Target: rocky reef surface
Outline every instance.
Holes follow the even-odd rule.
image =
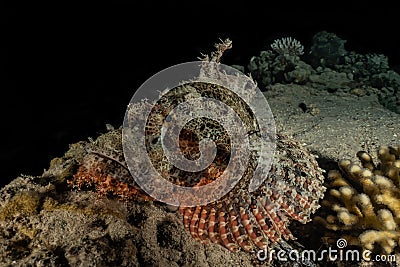
[[[260,87],[265,89],[269,85],[276,83],[288,84],[291,83],[305,85],[315,88],[324,89],[330,92],[349,92],[356,95],[376,94],[380,103],[385,107],[393,112],[400,113],[400,74],[391,69],[389,65],[389,59],[385,55],[372,53],[368,54],[360,54],[355,51],[346,51],[345,46],[347,41],[342,39],[333,33],[322,31],[314,35],[311,46],[305,54],[302,49],[293,49],[300,45],[294,42],[282,43],[283,38],[270,45],[272,48],[261,51],[259,55],[252,57],[246,68],[258,82]],[[282,46],[277,47],[276,42]]]

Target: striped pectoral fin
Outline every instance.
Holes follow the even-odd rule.
[[[231,251],[236,252],[238,251],[238,247],[236,243],[232,240],[231,239],[229,235],[230,235],[229,228],[227,224],[227,221],[225,215],[227,214],[223,211],[219,211],[218,217],[219,229],[219,235],[222,243],[227,249]]]
[[[258,206],[252,208],[252,213],[260,229],[259,238],[260,245],[257,246],[261,249],[266,249],[268,245],[268,237],[265,233],[266,231],[267,233],[269,229],[265,221],[265,219],[262,212],[260,210]]]
[[[266,247],[265,238],[259,233],[257,234],[254,230],[254,226],[250,219],[249,215],[243,207],[240,207],[239,210],[240,214],[241,222],[244,227],[245,228],[250,240],[258,247],[262,249]]]
[[[219,243],[219,233],[217,219],[217,212],[215,208],[213,206],[210,210],[210,214],[207,221],[207,226],[208,234],[209,238],[212,243]]]
[[[277,216],[276,211],[277,207],[274,205],[267,204],[267,201],[263,198],[259,198],[260,204],[261,204],[259,208],[262,212],[267,220],[266,223],[269,222],[269,226],[265,233],[269,239],[272,243],[278,242],[281,238],[281,231],[280,222],[279,224],[280,218]]]
[[[210,240],[208,239],[206,223],[207,222],[207,218],[208,212],[207,207],[203,207],[201,210],[200,217],[198,225],[198,235],[202,243],[209,244],[210,242]]]
[[[266,218],[269,219],[266,215],[266,212],[264,208],[260,205],[258,205],[257,209],[252,211],[257,221],[265,235],[269,238],[271,236],[273,236],[271,232],[271,228],[269,227],[268,226],[265,220]],[[261,204],[260,202],[258,203]]]
[[[307,219],[304,215],[303,217],[303,213],[299,213],[294,210],[293,206],[290,206],[285,203],[282,203],[281,206],[282,210],[291,217],[296,220],[302,223],[306,223],[307,221]]]
[[[189,229],[190,233],[195,240],[200,241],[202,240],[199,238],[197,228],[198,230],[199,217],[201,210],[201,206],[197,206],[194,211],[193,214],[193,215],[190,221]]]
[[[232,234],[234,238],[238,245],[246,251],[250,251],[253,247],[251,243],[249,243],[247,234],[243,226],[238,219],[239,217],[240,219],[240,215],[236,213],[232,206],[230,204],[229,208],[230,226]]]
[[[312,203],[308,199],[308,198],[300,195],[295,189],[291,189],[291,190],[281,197],[279,203],[281,210],[285,212],[288,216],[284,217],[290,217],[304,224],[309,221],[309,216]],[[291,236],[291,234],[288,235]]]
[[[182,206],[179,210],[179,211],[183,216],[183,221],[185,229],[189,230],[190,223],[192,218],[193,214],[192,208],[182,208]]]
[[[269,206],[271,207],[267,207],[266,210],[268,213],[270,217],[275,228],[279,234],[279,239],[282,237],[287,240],[291,239],[295,239],[294,238],[292,234],[288,228],[286,222],[282,219],[279,217],[278,213],[282,213],[280,211],[281,208],[278,209],[278,208],[274,206]]]

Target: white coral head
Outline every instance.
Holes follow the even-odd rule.
[[[274,41],[271,45],[272,49],[279,54],[281,54],[296,55],[296,56],[304,54],[304,46],[297,40],[291,37],[282,37],[284,38],[274,40]]]

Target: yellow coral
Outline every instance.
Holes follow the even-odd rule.
[[[322,202],[323,210],[320,215],[313,219],[315,222],[323,224],[328,230],[324,239],[334,241],[332,237],[341,238],[345,238],[350,243],[358,246],[364,249],[374,250],[376,252],[383,252],[388,254],[399,248],[400,228],[400,145],[398,148],[388,147],[381,147],[378,152],[379,163],[375,165],[371,155],[364,151],[357,152],[357,156],[362,164],[357,164],[347,159],[339,161],[339,170],[333,170],[328,173],[328,177],[330,181],[328,193]]]

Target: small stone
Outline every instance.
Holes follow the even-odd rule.
[[[355,88],[351,90],[350,93],[359,97],[365,96],[366,94],[365,90],[364,90],[360,88]]]
[[[320,113],[320,109],[314,104],[310,104],[308,105],[304,103],[300,103],[299,106],[302,109],[304,113],[308,113],[314,116]]]

